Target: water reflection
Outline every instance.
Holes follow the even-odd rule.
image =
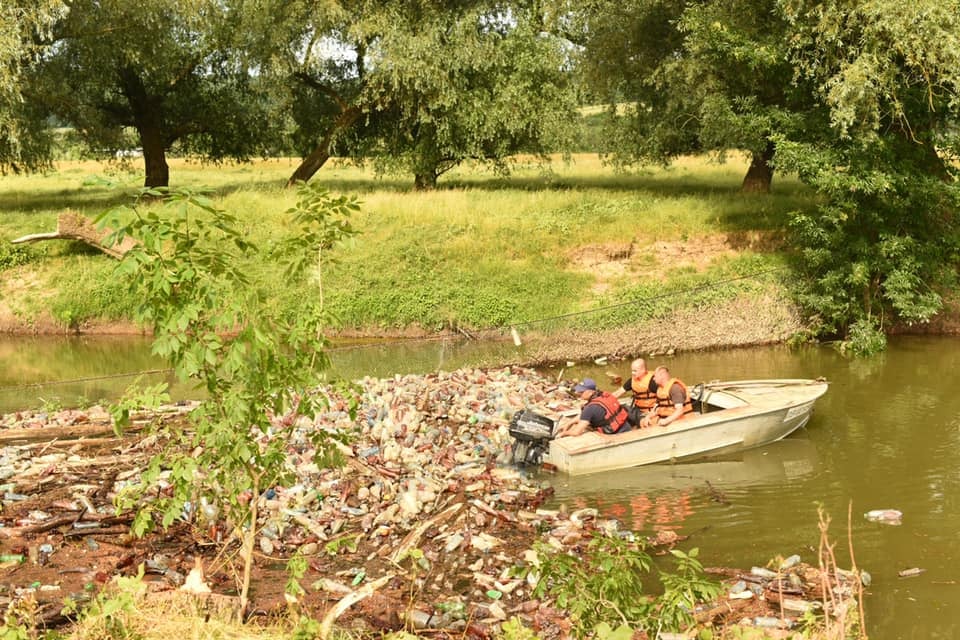
[[[571,505],[577,508],[591,506],[598,509],[603,517],[616,518],[633,531],[679,529],[693,513],[697,503],[707,501],[729,503],[726,492],[732,488],[739,492],[748,487],[756,485],[779,487],[815,472],[817,465],[817,449],[809,439],[794,437],[733,455],[687,463],[652,465],[583,476],[549,478],[556,491],[554,503]]]

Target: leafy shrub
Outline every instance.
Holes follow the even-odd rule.
[[[137,319],[154,329],[153,352],[169,361],[181,381],[194,380],[209,396],[190,413],[191,430],[163,423],[158,426],[167,447],[142,470],[140,483],[120,499],[128,505],[140,507],[132,528],[139,536],[157,525],[170,526],[198,496],[222,514],[242,542],[243,573],[239,586],[242,611],[247,605],[260,494],[268,488],[290,480],[286,449],[300,417],[312,418],[330,402],[327,394],[311,391],[329,364],[323,332],[327,320],[322,302],[305,302],[295,315],[265,304],[266,293],[250,285],[241,259],[260,250],[243,238],[232,215],[215,207],[205,195],[187,190],[172,191],[143,190],[140,197],[165,198],[166,207],[145,209],[139,198],[132,207],[120,207],[100,216],[100,223],[114,228],[116,241],[129,234],[141,241],[119,264],[118,275],[129,284],[138,303]],[[353,200],[331,197],[319,187],[301,187],[301,199],[290,213],[300,228],[271,255],[259,254],[266,261],[279,254],[286,263],[288,280],[299,283],[312,277],[318,289],[326,252],[351,231],[347,217],[356,206]],[[345,441],[346,435],[315,429],[303,434],[315,450],[315,462],[322,467],[336,463],[338,456],[334,440]],[[140,501],[169,471],[169,491],[152,501]],[[123,427],[129,418],[129,404],[121,403],[113,411],[117,424]]]
[[[37,260],[42,253],[26,245],[14,245],[4,241],[0,241],[0,271],[29,264]]]
[[[695,549],[688,554],[675,550],[671,552],[677,563],[676,573],[659,572],[655,575],[653,561],[641,545],[618,538],[596,534],[588,544],[581,557],[541,544],[537,546],[539,580],[533,594],[539,598],[549,594],[556,598],[557,606],[570,612],[577,637],[586,637],[602,628],[610,634],[618,633],[623,624],[635,630],[655,634],[660,630],[679,631],[693,623],[692,613],[695,604],[713,599],[719,594],[719,585],[705,579]],[[663,595],[655,596],[644,593],[644,582],[650,576],[663,587]]]

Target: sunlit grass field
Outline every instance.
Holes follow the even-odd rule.
[[[781,263],[776,243],[752,241],[778,236],[786,227],[790,212],[814,207],[813,194],[794,178],[776,176],[773,195],[744,195],[738,191],[747,163],[736,155],[721,164],[702,157],[680,159],[670,167],[619,173],[593,155],[583,154],[545,166],[519,160],[507,177],[479,167],[463,166],[442,177],[437,191],[413,192],[412,177],[377,177],[369,169],[330,163],[313,178],[334,192],[357,195],[362,207],[352,220],[361,233],[337,250],[338,262],[324,274],[326,300],[346,330],[437,329],[454,326],[473,329],[536,320],[613,302],[638,290],[649,292],[676,282],[701,282]],[[79,243],[58,241],[12,246],[7,241],[22,235],[55,230],[57,213],[70,207],[90,216],[131,199],[143,178],[141,171],[89,162],[65,162],[46,175],[0,177],[0,290],[7,310],[25,321],[47,314],[68,329],[91,319],[121,320],[130,316],[136,302],[112,276],[114,261]],[[296,202],[296,191],[284,186],[297,161],[273,158],[248,164],[214,166],[179,160],[171,161],[171,187],[210,188],[218,205],[238,216],[250,241],[267,247],[292,231],[287,210]],[[292,308],[317,292],[287,285],[276,266],[265,262],[248,265],[254,280],[267,285],[276,304]],[[116,186],[85,186],[91,176],[108,177]]]

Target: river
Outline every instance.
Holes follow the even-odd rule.
[[[852,502],[852,534],[857,563],[874,577],[866,601],[868,632],[873,640],[960,638],[960,544],[956,542],[960,525],[960,400],[950,372],[960,353],[960,343],[951,338],[894,338],[885,354],[866,360],[847,360],[828,347],[801,348],[763,347],[649,359],[651,364],[668,364],[674,373],[691,384],[706,380],[778,377],[826,377],[831,385],[806,428],[782,442],[735,456],[695,463],[649,467],[586,477],[544,476],[556,487],[556,500],[574,506],[593,506],[638,530],[672,529],[690,537],[685,547],[699,546],[704,565],[749,567],[794,554],[813,563],[818,542],[817,509],[820,504],[833,519],[830,530],[841,566],[849,567],[846,532],[848,505]],[[120,373],[163,368],[150,354],[147,340],[126,338],[0,338],[0,411],[113,397],[132,381],[130,377],[107,377]],[[428,371],[492,362],[511,353],[512,344],[430,342],[356,346],[332,351],[335,371],[346,377]],[[574,367],[562,371],[565,377],[593,376],[604,385],[609,374],[628,375],[628,362]],[[904,512],[902,526],[892,526],[866,521],[864,511],[895,508]],[[926,570],[917,577],[899,579],[897,571],[915,567]],[[85,379],[68,385],[35,384],[68,379]],[[546,369],[547,375],[560,376],[560,369]],[[169,376],[157,373],[147,378],[156,381]],[[189,395],[189,389],[176,388],[176,394]]]

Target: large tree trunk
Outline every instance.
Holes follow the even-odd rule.
[[[428,172],[419,172],[415,174],[415,178],[414,187],[416,191],[424,191],[436,189],[438,175],[437,175],[436,171],[430,171]]]
[[[165,156],[165,147],[164,140],[158,131],[145,131],[141,133],[145,167],[145,177],[144,186],[148,188],[169,186],[169,168]]]
[[[769,140],[765,148],[762,152],[754,152],[752,156],[752,160],[742,184],[741,191],[747,193],[769,193],[771,189],[771,185],[774,172],[774,168],[770,165],[775,153],[775,144]]]
[[[313,150],[300,164],[288,180],[287,187],[292,186],[298,182],[307,182],[321,168],[330,157],[331,146],[337,134],[353,125],[360,117],[361,111],[358,107],[354,106],[341,112],[323,138]]]
[[[164,135],[162,111],[162,98],[149,93],[137,70],[131,67],[123,67],[119,72],[121,84],[132,114],[135,127],[138,133],[143,151],[145,170],[145,179],[144,184],[145,188],[164,187],[169,186],[169,169],[165,156],[166,146],[174,141]]]

